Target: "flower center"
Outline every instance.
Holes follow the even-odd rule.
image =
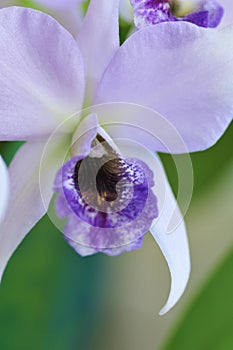
[[[57,216],[68,219],[64,228],[65,239],[82,255],[88,255],[98,251],[104,252],[110,255],[116,255],[122,252],[136,249],[142,245],[142,238],[149,229],[153,221],[158,215],[157,199],[153,192],[154,181],[153,173],[145,163],[139,159],[123,157],[113,142],[107,137],[107,142],[96,130],[94,133],[89,131],[81,136],[75,146],[78,151],[77,155],[66,162],[58,172],[54,184],[54,190],[59,193],[56,202]],[[81,144],[85,142],[85,147]]]
[[[78,190],[82,189],[82,193],[85,198],[86,199],[90,194],[95,192],[96,188],[99,196],[98,200],[103,200],[111,202],[117,199],[118,195],[116,187],[119,182],[124,178],[124,171],[125,163],[122,159],[118,158],[108,160],[108,156],[104,156],[101,158],[94,158],[88,157],[83,160],[81,160],[76,164],[75,169],[74,178],[76,186]],[[95,180],[92,175],[93,173],[96,174]],[[82,171],[79,169],[82,168]]]
[[[96,139],[92,143],[92,151],[89,156],[77,162],[75,168],[73,177],[76,188],[82,195],[84,201],[89,204],[96,207],[103,207],[103,202],[109,202],[110,206],[114,207],[114,203],[118,198],[118,202],[125,201],[126,191],[129,192],[130,186],[129,182],[131,181],[130,172],[131,166],[113,150],[111,146],[97,133]]]
[[[86,157],[78,161],[75,166],[74,171],[73,178],[76,189],[82,199],[82,203],[90,209],[100,213],[100,211],[102,216],[106,217],[105,213],[115,213],[123,210],[134,196],[135,186],[142,186],[142,190],[146,189],[146,195],[148,191],[146,178],[142,170],[138,166],[119,156],[103,138],[97,134],[96,138],[92,143],[92,152]],[[140,211],[140,206],[138,206],[135,211],[130,214],[134,217],[138,215]]]
[[[174,1],[170,1],[171,6],[171,10],[172,14],[176,17],[182,17],[193,12],[196,12],[198,9],[198,4],[197,0],[188,0],[190,1],[184,0],[172,0]]]
[[[127,159],[120,156],[101,136],[97,134],[96,138],[92,141],[91,150],[88,156],[81,158],[73,158],[63,166],[62,173],[62,177],[63,189],[66,199],[74,213],[81,219],[94,226],[106,228],[112,228],[121,226],[135,219],[143,210],[146,204],[151,185],[153,187],[153,176],[148,168],[139,161],[134,159]]]

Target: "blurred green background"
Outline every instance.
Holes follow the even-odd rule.
[[[157,349],[168,350],[233,350],[233,234],[233,220],[232,209],[233,189],[232,185],[233,175],[233,124],[227,131],[217,145],[207,151],[191,155],[194,171],[195,182],[193,198],[186,217],[192,257],[192,274],[186,293],[177,306],[165,316],[157,316],[167,297],[170,285],[168,269],[161,253],[152,238],[148,234],[141,250],[112,258],[100,254],[82,259],[70,248],[47,217],[42,219],[22,243],[8,264],[0,289],[0,350],[7,350],[147,350]],[[177,190],[177,175],[172,157],[168,155],[160,155],[175,193]],[[0,143],[0,150],[8,163],[20,143]],[[129,29],[128,23],[121,22],[121,37],[123,41]]]

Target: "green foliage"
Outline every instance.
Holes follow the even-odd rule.
[[[35,4],[36,3],[30,0],[18,0],[18,5],[24,7],[26,7],[36,9],[41,9],[41,7]]]
[[[120,30],[119,34],[120,36],[120,43],[122,44],[127,38],[129,32],[132,28],[132,24],[127,22],[127,21],[123,20],[125,19],[120,18],[120,28],[119,26]]]
[[[163,349],[164,350],[233,350],[233,331],[232,333],[233,318],[233,250],[231,253],[221,266],[217,270],[207,284],[203,286],[202,290],[192,303],[173,336]]]
[[[87,11],[89,6],[90,0],[87,0],[83,2],[82,4],[82,8],[84,15]]]
[[[9,165],[14,156],[14,155],[23,143],[24,142],[0,142],[0,153],[3,157],[7,165]]]
[[[60,233],[56,229],[46,216],[33,230],[13,256],[5,272],[0,289],[0,349],[9,350],[29,350],[54,349],[58,350],[73,349],[91,349],[90,341],[95,335],[96,318],[100,311],[98,306],[101,293],[101,284],[104,278],[104,267],[107,263],[102,255],[85,258],[78,256],[67,244]]]
[[[107,266],[106,257],[102,255],[85,258],[80,257],[65,241],[62,235],[51,222],[46,215],[30,233],[13,255],[6,269],[0,289],[0,349],[9,350],[29,350],[54,349],[58,350],[73,349],[92,349],[91,341],[95,334],[96,319],[100,313],[101,285],[105,277],[105,270]],[[0,142],[0,151],[8,165],[16,152],[23,142]]]

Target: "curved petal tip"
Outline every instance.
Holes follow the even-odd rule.
[[[169,266],[171,277],[171,287],[169,296],[166,303],[161,310],[160,309],[159,315],[163,315],[165,314],[172,309],[179,300],[183,294],[186,288],[189,279],[190,271],[190,260],[188,259],[184,265],[175,271],[174,267]]]
[[[171,277],[171,288],[169,296],[165,306],[160,310],[160,316],[166,313],[176,304],[183,294],[188,282],[190,273],[190,257],[189,246],[184,219],[168,182],[162,166],[156,170],[157,177],[157,182],[160,178],[163,179],[165,185],[163,189],[161,184],[157,183],[157,188],[153,188],[157,196],[159,205],[159,216],[154,222],[150,230],[151,233],[159,246],[168,266]],[[172,230],[167,228],[172,226]],[[176,218],[175,222],[172,218]]]
[[[167,262],[170,271],[171,279],[171,287],[169,296],[166,303],[159,313],[161,315],[163,315],[169,311],[179,300],[184,292],[188,282],[191,268],[190,263],[189,249],[188,242],[186,234],[184,222],[182,222],[175,230],[174,232],[170,234],[163,232],[159,229],[157,230],[155,225],[151,228],[151,232],[153,236],[156,240]]]

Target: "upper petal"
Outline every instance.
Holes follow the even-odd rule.
[[[9,191],[9,179],[8,175],[7,168],[1,156],[0,157],[0,199],[0,223],[4,217],[5,214],[8,201]]]
[[[78,38],[78,43],[83,55],[84,59],[88,83],[88,88],[89,98],[91,98],[96,84],[101,77],[111,58],[112,58],[119,46],[119,26],[118,22],[119,12],[119,0],[110,1],[108,0],[91,0],[89,7],[80,32]]]
[[[85,87],[83,61],[76,43],[70,34],[53,19],[47,15],[35,10],[18,7],[11,7],[0,10],[0,135],[0,139],[4,140],[25,139],[32,139],[51,132],[57,124],[66,117],[80,109],[82,105]]]
[[[220,138],[232,119],[233,107],[233,43],[232,39],[233,27],[229,27],[222,31],[200,28],[192,24],[182,22],[178,23],[164,23],[142,29],[130,37],[117,52],[106,70],[98,87],[96,99],[96,103],[111,102],[129,102],[149,107],[158,112],[175,127],[183,139],[189,151],[203,150],[211,146]],[[141,117],[146,126],[147,120],[146,114]],[[130,123],[133,118],[127,120],[124,115],[122,121]],[[180,152],[179,148],[174,147],[173,152]]]
[[[60,155],[59,147],[64,147],[63,140],[52,143],[50,148],[42,164],[41,163],[42,154],[45,146],[45,142],[28,142],[22,146],[15,156],[9,168],[11,191],[7,213],[0,227],[0,281],[6,265],[6,264],[17,247],[32,228],[40,219],[46,213],[48,205],[53,193],[52,188],[55,175],[63,160]]]

